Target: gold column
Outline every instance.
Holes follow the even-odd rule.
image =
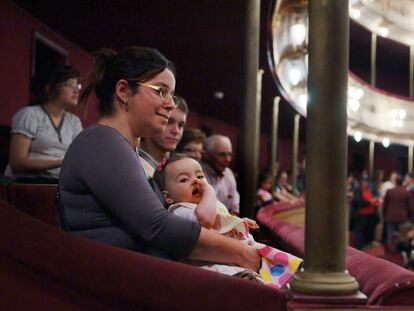
[[[413,172],[413,147],[414,149],[413,145],[409,145],[411,146],[408,146],[408,173],[412,174]]]
[[[373,32],[371,35],[371,56],[370,81],[371,85],[375,86],[376,82],[376,60],[377,40],[377,34]]]
[[[239,143],[240,176],[238,182],[241,196],[240,205],[241,215],[252,218],[254,215],[254,207],[256,203],[256,183],[258,172],[258,159],[260,124],[260,99],[262,70],[259,74],[259,42],[260,20],[260,0],[244,0],[245,9],[244,46],[243,71],[242,76],[243,82],[242,110]]]
[[[412,98],[414,97],[414,46],[410,46],[409,54],[410,52],[409,59],[409,97]]]
[[[281,97],[277,96],[274,98],[273,105],[272,130],[271,137],[271,144],[270,165],[272,178],[273,184],[274,184],[278,168],[276,163],[277,159],[278,143],[278,124],[279,106],[280,98]]]
[[[373,178],[374,166],[375,147],[375,142],[372,140],[370,140],[369,145],[369,165],[368,170],[369,178],[371,179]]]
[[[306,173],[305,246],[304,268],[296,275],[291,283],[291,287],[293,291],[315,295],[345,295],[357,293],[359,283],[345,271],[345,242],[347,213],[345,199],[345,185],[347,165],[347,112],[346,108],[349,43],[349,32],[348,1],[326,0],[314,0],[308,2],[309,12],[309,62],[308,93],[309,103],[307,109],[308,113],[306,127],[307,132],[306,151],[307,169]]]
[[[294,131],[293,136],[292,157],[292,186],[295,193],[296,195],[297,189],[297,165],[298,157],[299,137],[300,116],[300,114],[296,114],[294,120]]]

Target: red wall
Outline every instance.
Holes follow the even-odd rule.
[[[68,51],[68,63],[78,69],[84,78],[91,65],[92,59],[89,53],[83,50],[53,31],[9,0],[0,0],[0,58],[1,62],[0,81],[2,92],[0,92],[0,125],[10,125],[12,117],[19,109],[27,105],[29,100],[29,84],[31,76],[32,58],[32,45],[33,35],[35,31],[47,38],[62,48]],[[237,150],[237,143],[239,132],[238,128],[225,122],[206,116],[190,112],[188,119],[188,126],[195,127],[206,125],[212,129],[213,133],[222,134],[230,137],[235,151]],[[279,157],[280,167],[288,170],[291,166],[292,145],[290,141],[279,141]],[[268,135],[261,135],[260,140],[259,166],[261,170],[269,166],[269,152],[270,144]],[[86,120],[83,116],[81,109],[75,111],[82,119],[84,127],[96,122],[98,116],[95,107],[95,101],[92,101],[88,108]]]
[[[0,3],[0,61],[1,65],[0,80],[1,91],[0,94],[0,125],[10,125],[12,117],[16,111],[28,104],[29,96],[29,84],[31,76],[32,56],[32,45],[33,35],[35,31],[39,33],[64,49],[68,51],[68,63],[72,65],[81,72],[83,77],[90,67],[92,59],[89,54],[52,31],[43,24],[28,14],[13,3],[7,0],[2,0]],[[83,125],[91,124],[97,115],[93,106],[88,109],[88,120]]]

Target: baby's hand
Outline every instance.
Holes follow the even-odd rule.
[[[203,195],[207,194],[210,195],[214,195],[215,197],[215,191],[213,187],[209,184],[205,178],[204,179],[200,179],[198,180],[200,185],[200,189]]]
[[[259,227],[256,221],[253,220],[248,218],[244,218],[242,219],[244,223],[246,223],[250,230],[251,229],[259,229]]]

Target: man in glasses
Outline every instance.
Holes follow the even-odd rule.
[[[229,137],[221,135],[212,135],[207,138],[205,146],[206,158],[202,163],[203,170],[208,182],[212,185],[216,192],[218,200],[222,202],[227,208],[231,214],[238,215],[239,211],[240,196],[238,192],[235,178],[233,173],[229,167],[233,155],[231,142]]]
[[[181,96],[176,96],[176,100],[177,108],[172,111],[166,127],[163,133],[153,137],[147,137],[142,139],[139,153],[141,162],[146,172],[148,177],[152,177],[155,169],[162,160],[169,157],[170,153],[176,149],[177,145],[181,139],[186,122],[188,111],[188,107],[186,102]]]

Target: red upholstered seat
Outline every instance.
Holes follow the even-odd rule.
[[[59,223],[58,218],[58,213],[56,197],[57,191],[57,185],[33,184],[19,184],[17,183],[8,185],[8,201],[11,205],[24,212],[44,222],[57,227]]]
[[[367,254],[351,247],[347,247],[346,252],[346,260],[345,265],[350,274],[356,278],[360,286],[360,291],[367,295],[368,299],[368,305],[407,306],[414,306],[414,273],[400,267],[388,261]],[[275,242],[275,246],[299,256],[304,257],[304,230],[296,225],[289,224],[281,220],[276,218],[274,213],[277,208],[270,206],[269,208],[265,207],[259,210],[257,217],[259,223],[269,236]]]
[[[1,183],[0,181],[0,200],[6,201],[7,203],[8,199],[8,185],[4,183]]]
[[[210,310],[285,310],[287,292],[233,277],[223,275],[187,265],[137,253],[80,238],[41,222],[0,201],[0,277],[3,285],[0,294],[0,310],[29,310],[34,308],[38,310]]]
[[[414,273],[383,259],[369,255],[352,248],[352,251],[347,253],[346,260],[346,268],[358,281],[360,285],[360,290],[368,296],[368,304],[395,305],[414,306]]]

